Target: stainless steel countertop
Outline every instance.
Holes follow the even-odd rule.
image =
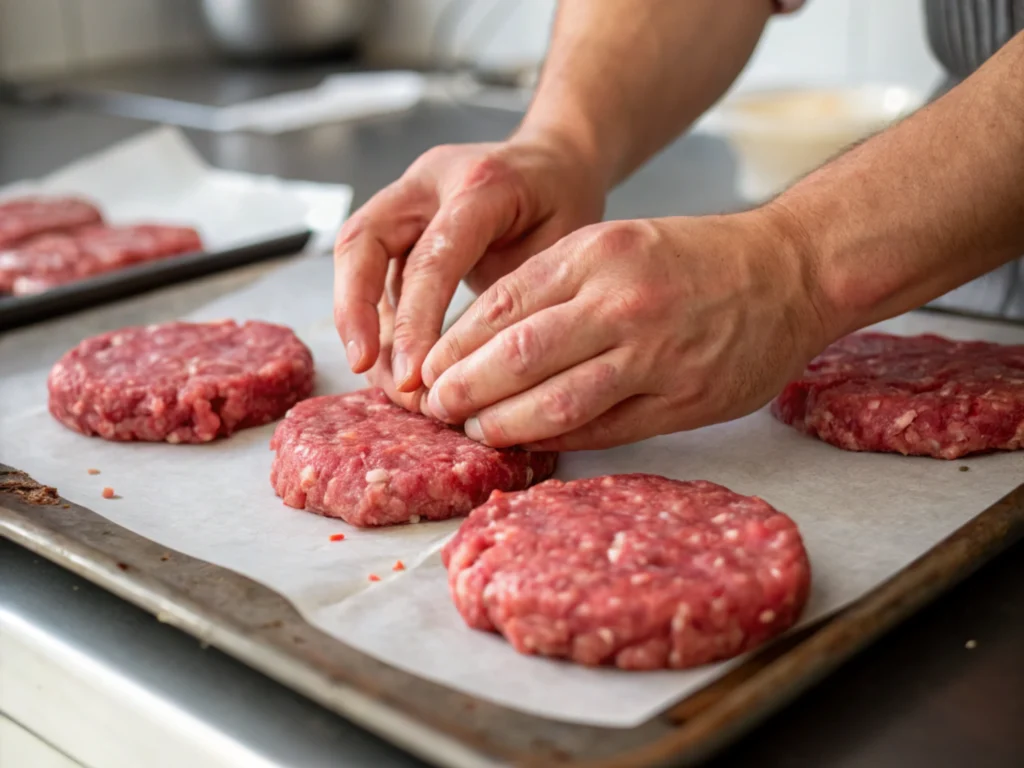
[[[885,638],[715,761],[713,765],[858,766],[1020,766],[1024,758],[1024,542],[1004,554],[951,593]],[[122,601],[7,542],[0,542],[0,608],[189,712],[275,763],[290,766],[345,765],[419,765],[417,761],[212,649],[201,649],[197,642]],[[424,149],[442,142],[493,140],[508,134],[516,121],[513,114],[472,108],[426,106],[406,116],[308,130],[278,137],[190,134],[199,150],[216,166],[354,185],[356,206],[397,175]],[[730,151],[715,138],[694,135],[679,141],[611,196],[609,218],[716,212],[739,206],[733,190],[735,167]],[[5,375],[48,362],[82,336],[139,320],[160,320],[182,314],[250,280],[265,267],[258,267],[167,289],[0,337],[0,367]],[[149,124],[100,115],[0,106],[0,183],[37,175],[147,128]],[[976,640],[976,649],[965,649],[967,639]]]

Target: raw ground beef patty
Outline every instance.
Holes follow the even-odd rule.
[[[557,453],[491,448],[469,439],[462,432],[423,415],[411,413],[393,404],[380,389],[367,389],[352,393],[313,398],[296,405],[277,427],[270,446],[276,453],[270,477],[277,494],[290,506],[341,519],[362,527],[445,519],[465,514],[487,499],[492,490],[519,490],[547,477],[554,471]]]
[[[0,248],[6,248],[43,233],[68,231],[87,225],[100,223],[102,219],[101,212],[92,204],[82,199],[62,197],[23,197],[0,202]]]
[[[150,224],[120,227],[90,226],[65,234],[43,234],[12,248],[0,251],[0,290],[18,295],[39,293],[55,286],[141,263],[186,253],[201,251],[203,247],[199,234],[190,227]]]
[[[852,335],[837,341],[811,362],[802,377],[788,384],[772,405],[772,413],[782,421],[824,441],[847,450],[889,452],[952,459],[973,453],[1001,450],[1018,450],[1024,447],[1024,345],[956,341],[933,335],[905,337],[873,332]]]
[[[730,657],[757,646],[795,624],[809,593],[810,567],[799,532],[792,521],[759,498],[743,496],[707,481],[683,482],[652,475],[631,474],[562,482],[553,479],[521,493],[495,494],[471,514],[442,552],[455,605],[470,627],[502,633],[519,652],[569,659],[585,665],[613,665],[626,669],[686,668]]]
[[[261,322],[237,323],[229,320],[206,323],[171,322],[166,324],[127,328],[86,339],[63,356],[52,369],[48,381],[50,413],[66,426],[79,432],[118,441],[165,441],[171,443],[200,443],[229,435],[240,429],[264,424],[282,416],[288,408],[312,392],[314,371],[311,353],[289,328]]]

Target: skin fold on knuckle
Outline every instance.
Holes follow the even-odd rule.
[[[510,280],[502,280],[497,283],[478,300],[480,304],[478,319],[485,327],[493,329],[507,326],[510,319],[517,316],[522,305],[518,290],[515,289]]]
[[[544,346],[539,334],[531,323],[523,320],[502,332],[501,337],[501,355],[503,369],[514,376],[520,378],[527,376],[538,367],[543,360],[545,355]]]
[[[539,410],[543,416],[544,422],[548,424],[560,434],[564,433],[577,426],[584,420],[584,408],[579,396],[563,385],[554,385],[546,388],[539,396]]]
[[[449,370],[444,377],[435,384],[438,400],[454,420],[460,421],[476,412],[479,406],[476,401],[470,382],[461,370]]]

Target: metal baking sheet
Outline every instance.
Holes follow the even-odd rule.
[[[298,253],[305,247],[312,234],[308,229],[228,249],[180,255],[133,266],[55,287],[42,293],[26,296],[0,295],[0,331],[9,330],[189,280],[261,261]]]
[[[625,729],[573,725],[547,720],[481,701],[388,666],[314,629],[277,593],[241,575],[170,550],[114,524],[89,509],[67,501],[18,470],[0,464],[0,534],[77,573],[288,686],[413,753],[439,765],[466,768],[505,765],[617,768],[699,764],[817,681],[876,638],[1024,536],[1024,484],[1013,491],[878,588],[832,618],[771,646],[711,685],[637,727]]]

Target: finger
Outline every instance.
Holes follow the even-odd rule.
[[[489,406],[525,391],[559,373],[598,356],[615,344],[616,330],[603,323],[593,321],[593,312],[588,303],[578,299],[543,310],[505,329],[467,357],[446,370],[429,390],[428,405],[432,414],[438,419],[452,423],[460,423]]]
[[[334,255],[334,298],[335,324],[345,347],[350,366],[354,372],[363,372],[373,364],[379,352],[379,321],[376,310],[376,304],[383,292],[388,261],[407,252],[422,233],[436,205],[424,187],[415,181],[398,181],[376,195],[342,227],[336,241]]]
[[[376,362],[367,373],[367,379],[371,385],[381,388],[392,402],[413,412],[423,412],[425,400],[426,390],[419,389],[411,393],[400,392],[396,387],[391,369],[391,351],[394,315],[394,310],[387,298],[383,297],[377,306],[381,324],[380,354]]]
[[[629,353],[623,348],[617,348],[559,374],[529,390],[485,409],[465,423],[466,436],[494,447],[506,447],[527,443],[535,443],[569,433],[592,421],[617,404],[636,393]]]
[[[649,395],[636,395],[616,405],[590,422],[563,435],[534,442],[523,446],[530,450],[558,451],[599,450],[632,443],[677,429],[669,427],[665,419],[668,409],[662,397]]]
[[[438,339],[444,316],[460,281],[487,250],[489,245],[513,225],[518,209],[514,194],[507,185],[475,188],[470,192],[460,193],[443,205],[410,253],[402,277],[402,290],[396,310],[393,367],[399,389],[410,392],[421,384],[420,367],[429,350]]]
[[[445,371],[477,350],[502,331],[539,311],[568,301],[573,298],[581,282],[580,271],[570,253],[559,244],[528,260],[513,272],[499,280],[487,289],[431,349],[423,365],[423,380],[427,387],[433,387]]]

